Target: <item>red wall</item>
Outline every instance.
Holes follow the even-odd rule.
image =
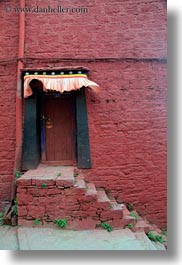
[[[88,180],[93,180],[98,186],[103,187],[107,190],[121,202],[133,203],[141,213],[146,215],[149,219],[155,223],[157,222],[162,225],[166,224],[166,156],[167,152],[166,141],[166,121],[167,117],[166,108],[166,78],[166,65],[157,62],[145,63],[140,62],[134,63],[125,63],[102,63],[94,67],[95,71],[94,76],[99,76],[100,69],[105,69],[100,76],[99,81],[102,89],[99,96],[88,94],[88,109],[92,159],[93,168],[87,176]]]
[[[8,14],[4,11],[5,3],[0,2],[0,24],[1,22],[0,31],[0,212],[2,208],[2,206],[6,206],[6,202],[10,200],[11,188],[13,177],[13,172],[15,149],[15,107],[16,85],[16,74],[17,64],[16,60],[11,59],[17,57],[18,45],[18,17],[15,13],[13,16]],[[4,60],[9,60],[5,63]]]
[[[90,78],[101,86],[101,93],[97,96],[92,93],[87,93],[87,101],[92,163],[93,169],[86,172],[88,180],[94,180],[98,186],[103,186],[120,201],[131,202],[144,214],[151,220],[162,226],[166,226],[166,126],[166,103],[167,91],[166,76],[167,68],[165,62],[159,60],[166,57],[166,0],[154,1],[142,0],[130,1],[110,0],[106,2],[102,0],[92,1],[68,1],[63,2],[61,7],[88,7],[88,13],[81,14],[53,13],[26,13],[25,49],[26,67],[39,67],[77,65],[90,67]],[[7,81],[7,77],[3,74],[0,81],[8,95],[7,105],[4,100],[4,111],[8,111],[9,118],[4,122],[2,113],[0,116],[1,126],[7,123],[8,133],[0,129],[1,136],[4,140],[0,142],[0,150],[5,147],[5,141],[7,137],[6,151],[8,155],[7,167],[9,170],[6,175],[7,183],[11,183],[11,174],[14,151],[15,111],[16,70],[15,63],[6,65],[6,74],[11,77]],[[17,14],[5,14],[1,10],[7,31],[1,29],[0,38],[0,46],[4,50],[2,58],[17,57],[17,43],[18,25]],[[46,7],[50,4],[53,8],[59,6],[61,1],[34,1],[26,0],[26,7]],[[90,58],[104,59],[96,62],[77,61],[61,62],[63,58],[85,59]],[[0,196],[0,200],[9,199],[9,191]],[[4,153],[0,151],[0,164],[3,159]],[[113,57],[117,60],[109,61],[104,58]],[[14,34],[14,38],[8,38],[8,34]],[[0,184],[0,191],[4,188],[4,184]],[[126,60],[126,58],[134,58],[138,60]],[[0,166],[0,172],[4,173],[4,169]],[[14,5],[18,6],[17,1],[13,1]],[[1,174],[0,183],[4,182]],[[6,3],[0,3],[1,7]],[[34,60],[29,58],[45,60]],[[7,145],[11,143],[11,148]]]
[[[59,13],[49,13],[27,14],[26,27],[26,55],[29,57],[48,57],[58,58],[72,57],[76,58],[119,57],[135,57],[139,58],[164,57],[166,56],[166,0],[149,1],[145,0],[131,0],[127,1],[115,0],[108,0],[107,2],[103,0],[89,1],[91,0],[81,1],[74,1],[68,0],[61,4],[64,7],[78,7],[83,6],[88,8],[88,13],[77,14]],[[30,0],[26,1],[28,7],[36,7],[38,2],[40,7],[46,7],[50,5],[50,1],[35,1]],[[51,7],[56,7],[60,4],[59,0],[51,1]]]

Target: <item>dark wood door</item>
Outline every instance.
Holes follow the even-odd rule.
[[[69,165],[73,165],[75,161],[75,144],[74,135],[75,127],[73,105],[73,101],[71,97],[62,97],[46,96],[44,108],[45,126],[45,160],[48,164]]]

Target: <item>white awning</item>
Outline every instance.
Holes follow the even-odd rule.
[[[25,73],[24,80],[24,97],[26,98],[32,95],[33,94],[32,90],[30,86],[30,82],[35,79],[40,81],[41,82],[42,82],[43,87],[43,91],[56,91],[62,93],[66,91],[78,90],[83,87],[87,87],[91,88],[94,92],[98,93],[99,91],[99,85],[92,81],[88,79],[87,75],[85,74],[80,73],[74,74],[70,71],[68,75],[63,72],[59,73],[61,74],[56,74],[53,72],[50,74],[41,74],[35,73],[33,74]]]

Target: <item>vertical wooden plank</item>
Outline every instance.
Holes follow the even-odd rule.
[[[49,98],[47,95],[45,102],[45,111],[44,116],[45,114],[45,130],[46,138],[45,136],[46,142],[46,161],[54,161],[55,157],[55,140],[56,142],[54,131],[54,123],[55,109],[56,107],[51,97]]]
[[[75,157],[73,153],[74,149],[73,144],[73,135],[74,119],[72,111],[72,101],[71,96],[67,97],[51,97],[46,99],[45,110],[45,116],[50,119],[52,125],[50,127],[46,126],[46,160],[49,161],[61,161],[59,162],[68,161],[73,162]]]
[[[25,170],[32,169],[37,167],[40,161],[40,152],[39,139],[38,124],[37,105],[36,103],[37,99],[35,96],[34,98],[30,98],[26,99],[25,106],[24,128],[24,132],[23,151],[23,161],[22,166],[23,170]]]
[[[76,163],[77,157],[76,142],[77,144],[76,133],[76,104],[75,91],[71,93],[71,103],[72,123],[73,124],[72,129],[72,139],[73,155],[73,159],[74,163]]]
[[[40,96],[40,121],[41,129],[40,127],[41,135],[41,139],[40,137],[41,145],[41,160],[44,161],[46,160],[46,144],[45,140],[46,142],[45,135],[45,116],[44,114],[45,100],[43,92]]]
[[[56,126],[55,130],[57,137],[58,142],[56,150],[57,150],[56,159],[57,160],[73,160],[73,151],[72,134],[73,120],[71,108],[71,97],[67,97],[69,98],[64,98],[60,100],[58,99],[57,98],[57,103],[56,122]],[[61,154],[60,152],[61,149]]]
[[[78,168],[91,168],[90,146],[89,138],[88,125],[87,109],[86,104],[85,89],[83,88],[79,91],[78,92],[76,98],[76,111],[77,131],[77,154],[78,164]]]

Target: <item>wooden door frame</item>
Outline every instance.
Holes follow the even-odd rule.
[[[23,137],[23,145],[22,168],[23,170],[27,170],[32,169],[37,167],[41,161],[40,138],[40,129],[39,131],[40,115],[40,107],[38,108],[40,102],[38,99],[42,92],[41,91],[40,95],[35,94],[25,100],[24,122],[22,123]],[[78,168],[91,168],[91,162],[90,147],[89,134],[88,123],[87,108],[85,88],[81,88],[80,90],[73,92],[69,93],[75,93],[76,107],[76,151],[76,164]]]

